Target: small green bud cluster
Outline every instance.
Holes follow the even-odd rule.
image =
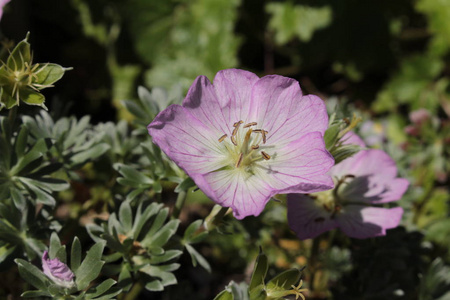
[[[5,62],[1,62],[0,71],[0,111],[4,108],[9,109],[20,104],[21,101],[29,105],[35,105],[40,106],[46,109],[44,104],[45,100],[44,95],[39,91],[45,88],[52,87],[54,83],[60,79],[68,69],[56,64],[48,63],[39,63],[33,64],[33,59],[28,39],[29,33],[26,38],[16,45]]]

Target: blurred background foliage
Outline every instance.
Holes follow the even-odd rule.
[[[188,255],[180,256],[180,264],[187,266],[176,271],[178,286],[168,286],[159,299],[211,299],[232,280],[236,282],[248,281],[259,246],[263,248],[271,266],[268,279],[284,269],[307,266],[304,279],[315,291],[307,296],[314,299],[450,299],[450,218],[449,173],[450,165],[450,0],[357,1],[298,0],[284,1],[254,0],[13,0],[6,7],[0,26],[3,46],[10,49],[31,30],[29,41],[33,46],[33,59],[39,62],[50,61],[73,69],[52,89],[45,93],[50,113],[42,112],[32,118],[24,116],[29,141],[53,141],[45,148],[47,167],[54,164],[61,180],[33,194],[37,202],[55,204],[55,199],[47,194],[70,182],[71,189],[59,193],[55,219],[38,218],[36,222],[46,223],[49,229],[58,227],[56,220],[68,222],[60,238],[67,243],[75,233],[85,242],[89,235],[81,228],[95,219],[107,219],[107,207],[119,209],[121,201],[154,197],[173,207],[177,195],[172,190],[177,186],[191,187],[180,170],[161,155],[160,151],[149,142],[144,126],[170,103],[179,103],[197,75],[206,75],[211,79],[221,69],[236,67],[252,71],[261,76],[274,73],[298,79],[305,94],[318,94],[326,100],[331,112],[338,103],[346,116],[355,111],[364,118],[359,132],[370,146],[384,149],[398,162],[400,176],[410,179],[411,187],[400,203],[406,209],[401,228],[390,231],[386,237],[361,241],[349,240],[339,233],[326,233],[319,245],[321,263],[307,260],[312,241],[299,241],[287,227],[285,207],[272,202],[258,219],[251,217],[239,222],[228,216],[219,232],[213,232]],[[194,193],[189,190],[187,204],[181,214],[179,227],[184,231],[193,220],[207,217],[213,205],[200,191]],[[2,258],[21,248],[32,258],[45,247],[40,240],[49,238],[49,232],[34,232],[18,221],[13,230],[26,233],[24,238],[36,244],[32,249],[22,242],[14,249],[2,243]],[[190,266],[198,251],[211,263],[212,274],[199,267]],[[0,281],[0,296],[16,292],[10,274]],[[29,219],[32,213],[27,211],[14,211],[18,218]],[[415,118],[413,111],[427,109],[420,119]],[[313,269],[316,275],[312,279],[307,269]]]

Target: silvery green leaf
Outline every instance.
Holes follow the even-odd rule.
[[[81,290],[85,289],[90,283],[93,280],[98,276],[104,263],[101,259],[102,254],[105,246],[105,242],[103,241],[98,243],[91,247],[87,254],[85,258],[78,269],[75,274],[76,278],[76,284],[78,289]]]
[[[23,278],[29,283],[38,289],[42,291],[47,291],[47,289],[49,285],[49,280],[44,274],[44,273],[35,266],[28,262],[22,259],[16,259],[15,261],[18,266],[19,272],[22,277]]]
[[[260,285],[264,285],[264,281],[267,273],[268,267],[268,260],[266,255],[260,250],[260,252],[256,260],[256,262],[254,268],[249,286],[249,291],[250,291]]]

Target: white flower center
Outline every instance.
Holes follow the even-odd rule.
[[[270,160],[271,156],[263,150],[265,148],[267,131],[263,129],[256,128],[257,124],[256,122],[251,122],[243,125],[243,121],[238,121],[233,124],[234,129],[229,139],[227,134],[222,135],[218,140],[219,142],[224,144],[228,154],[228,160],[231,161],[230,166],[235,168],[244,170],[248,172],[252,172],[252,167],[258,162]]]

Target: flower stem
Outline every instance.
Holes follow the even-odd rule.
[[[172,216],[174,219],[178,218],[186,200],[187,196],[187,192],[185,191],[180,191],[178,194],[178,195],[173,211]]]
[[[308,263],[310,266],[310,285],[309,290],[312,292],[315,288],[314,284],[316,273],[318,269],[318,258],[321,236],[317,236],[319,237],[313,239],[313,242],[311,248],[310,255]]]
[[[133,300],[137,298],[140,294],[144,288],[144,286],[141,280],[140,280],[134,284],[129,293],[127,293],[123,299],[124,300]]]

